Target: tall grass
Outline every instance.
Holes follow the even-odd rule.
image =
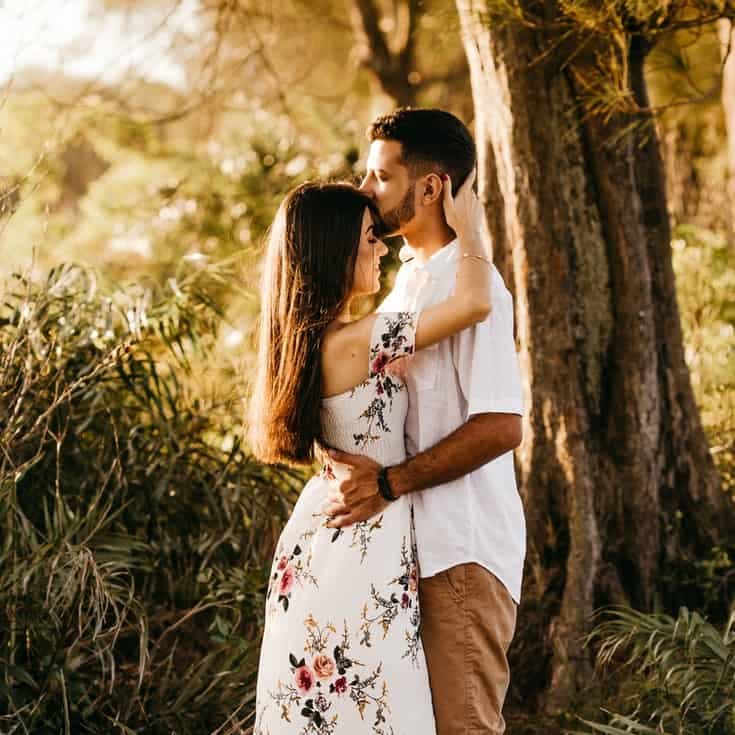
[[[137,288],[104,289],[93,272],[71,266],[59,266],[40,285],[15,276],[0,310],[0,733],[246,733],[256,671],[264,588],[272,548],[302,479],[286,468],[266,468],[254,462],[241,445],[242,398],[234,387],[209,396],[197,384],[191,360],[206,364],[219,317],[203,286],[204,272],[157,295]]]
[[[597,660],[600,666],[609,670],[615,667],[617,676],[626,678],[626,682],[619,696],[620,704],[627,714],[609,711],[607,724],[586,721],[591,731],[613,735],[632,733],[640,735],[731,735],[735,732],[735,612],[721,631],[717,629],[698,614],[682,608],[676,618],[661,614],[647,614],[624,608],[610,610],[592,634],[592,640],[599,644]]]

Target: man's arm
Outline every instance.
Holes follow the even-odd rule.
[[[519,446],[522,437],[521,416],[497,412],[473,415],[468,421],[429,449],[414,456],[388,470],[387,476],[394,494],[398,496],[450,482],[459,478]],[[388,503],[378,493],[377,476],[381,466],[368,457],[329,450],[329,454],[334,461],[347,466],[346,476],[339,484],[339,492],[331,494],[324,512],[332,518],[328,527],[342,527],[359,521],[366,520],[387,507]]]
[[[392,489],[397,496],[450,482],[472,472],[485,464],[518,447],[522,438],[521,417],[513,414],[489,413],[474,415],[463,425],[428,450],[409,458],[403,463],[389,470],[387,476]]]

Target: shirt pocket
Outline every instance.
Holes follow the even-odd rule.
[[[428,390],[433,389],[438,385],[439,362],[439,345],[435,344],[416,352],[413,357],[408,367],[409,374],[413,380],[417,390]]]

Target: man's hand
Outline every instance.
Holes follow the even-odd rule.
[[[335,492],[330,492],[328,502],[322,511],[332,519],[326,525],[331,528],[340,528],[361,521],[365,521],[386,509],[389,504],[378,492],[377,478],[381,465],[366,456],[349,454],[329,448],[328,453],[332,461],[344,466],[341,473],[344,477]]]

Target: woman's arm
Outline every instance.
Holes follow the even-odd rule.
[[[473,190],[474,174],[472,174],[458,192],[456,198],[452,197],[450,181],[445,178],[442,191],[444,210],[447,222],[457,235],[459,262],[454,293],[440,303],[426,308],[419,314],[415,337],[415,350],[423,349],[478,323],[484,321],[490,314],[490,290],[492,274],[489,254],[485,243],[489,240],[482,207]],[[323,387],[327,396],[338,393],[358,383],[367,376],[372,333],[377,314],[371,314],[334,330],[322,343]],[[339,375],[332,375],[328,369],[333,365],[339,365]]]
[[[491,311],[490,287],[491,283],[491,263],[486,243],[489,238],[483,208],[472,188],[475,177],[474,170],[453,199],[451,191],[451,183],[447,177],[444,181],[443,194],[444,211],[447,222],[457,235],[459,260],[455,288],[451,296],[445,300],[422,311],[417,325],[415,349],[423,349],[486,319]]]
[[[443,301],[426,308],[420,313],[416,330],[415,349],[423,349],[486,319],[490,313],[491,262],[486,244],[488,237],[483,208],[472,188],[475,176],[473,172],[453,199],[449,178],[444,180],[442,196],[446,221],[457,235],[459,260],[455,288],[453,294]],[[337,353],[359,356],[360,361],[368,355],[372,332],[376,317],[373,313],[352,322],[342,328],[334,344]]]

